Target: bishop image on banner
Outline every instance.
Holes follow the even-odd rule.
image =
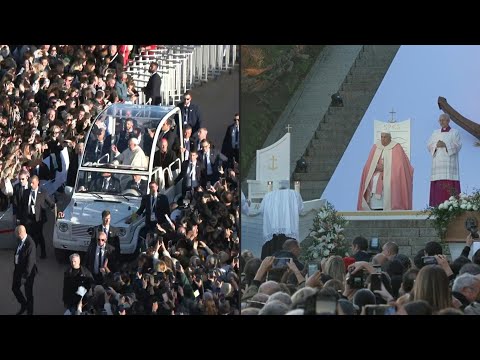
[[[413,180],[413,168],[401,145],[391,140],[391,134],[387,132],[381,132],[381,141],[374,144],[370,152],[362,173],[357,204],[357,210],[369,211],[370,210],[412,210]]]

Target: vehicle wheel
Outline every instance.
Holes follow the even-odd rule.
[[[54,249],[55,257],[57,261],[58,262],[62,264],[66,263],[67,256],[67,252],[64,250],[58,249],[56,248]]]

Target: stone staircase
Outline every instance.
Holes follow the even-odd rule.
[[[291,132],[291,151],[290,168],[293,170],[297,161],[304,153],[312,137],[328,109],[330,104],[332,94],[338,91],[363,48],[363,45],[327,45],[321,52],[306,77],[298,87],[286,106],[280,117],[271,130],[263,144],[262,148],[268,147],[284,136],[288,124],[294,128]],[[246,179],[256,179],[256,160],[249,165],[249,170]]]
[[[399,48],[399,45],[364,45],[350,69],[343,82],[338,90],[343,100],[343,107],[335,107],[329,106],[316,130],[310,138],[307,148],[303,155],[308,165],[307,173],[301,173],[294,170],[293,179],[301,182],[301,195],[304,200],[320,198],[368,107],[384,77]]]

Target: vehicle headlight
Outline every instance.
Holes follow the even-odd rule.
[[[60,232],[67,232],[69,228],[68,224],[64,222],[59,222],[58,224],[58,228]]]
[[[119,230],[119,235],[122,236],[122,237],[126,235],[127,231],[127,229],[122,227],[120,227]]]

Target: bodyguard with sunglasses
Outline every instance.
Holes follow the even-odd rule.
[[[21,170],[19,174],[19,183],[15,184],[13,188],[12,207],[14,219],[14,224],[16,225],[20,224],[20,217],[17,215],[19,207],[22,207],[24,197],[29,193],[28,188],[29,190],[29,184],[28,182],[29,174],[27,170]]]
[[[202,118],[199,107],[197,104],[192,103],[192,95],[190,91],[186,91],[184,94],[184,101],[177,105],[181,111],[181,120],[183,123],[183,129],[186,125],[190,125],[192,128],[192,133],[196,134],[201,127],[202,129]],[[179,122],[178,116],[176,116],[177,127]]]

